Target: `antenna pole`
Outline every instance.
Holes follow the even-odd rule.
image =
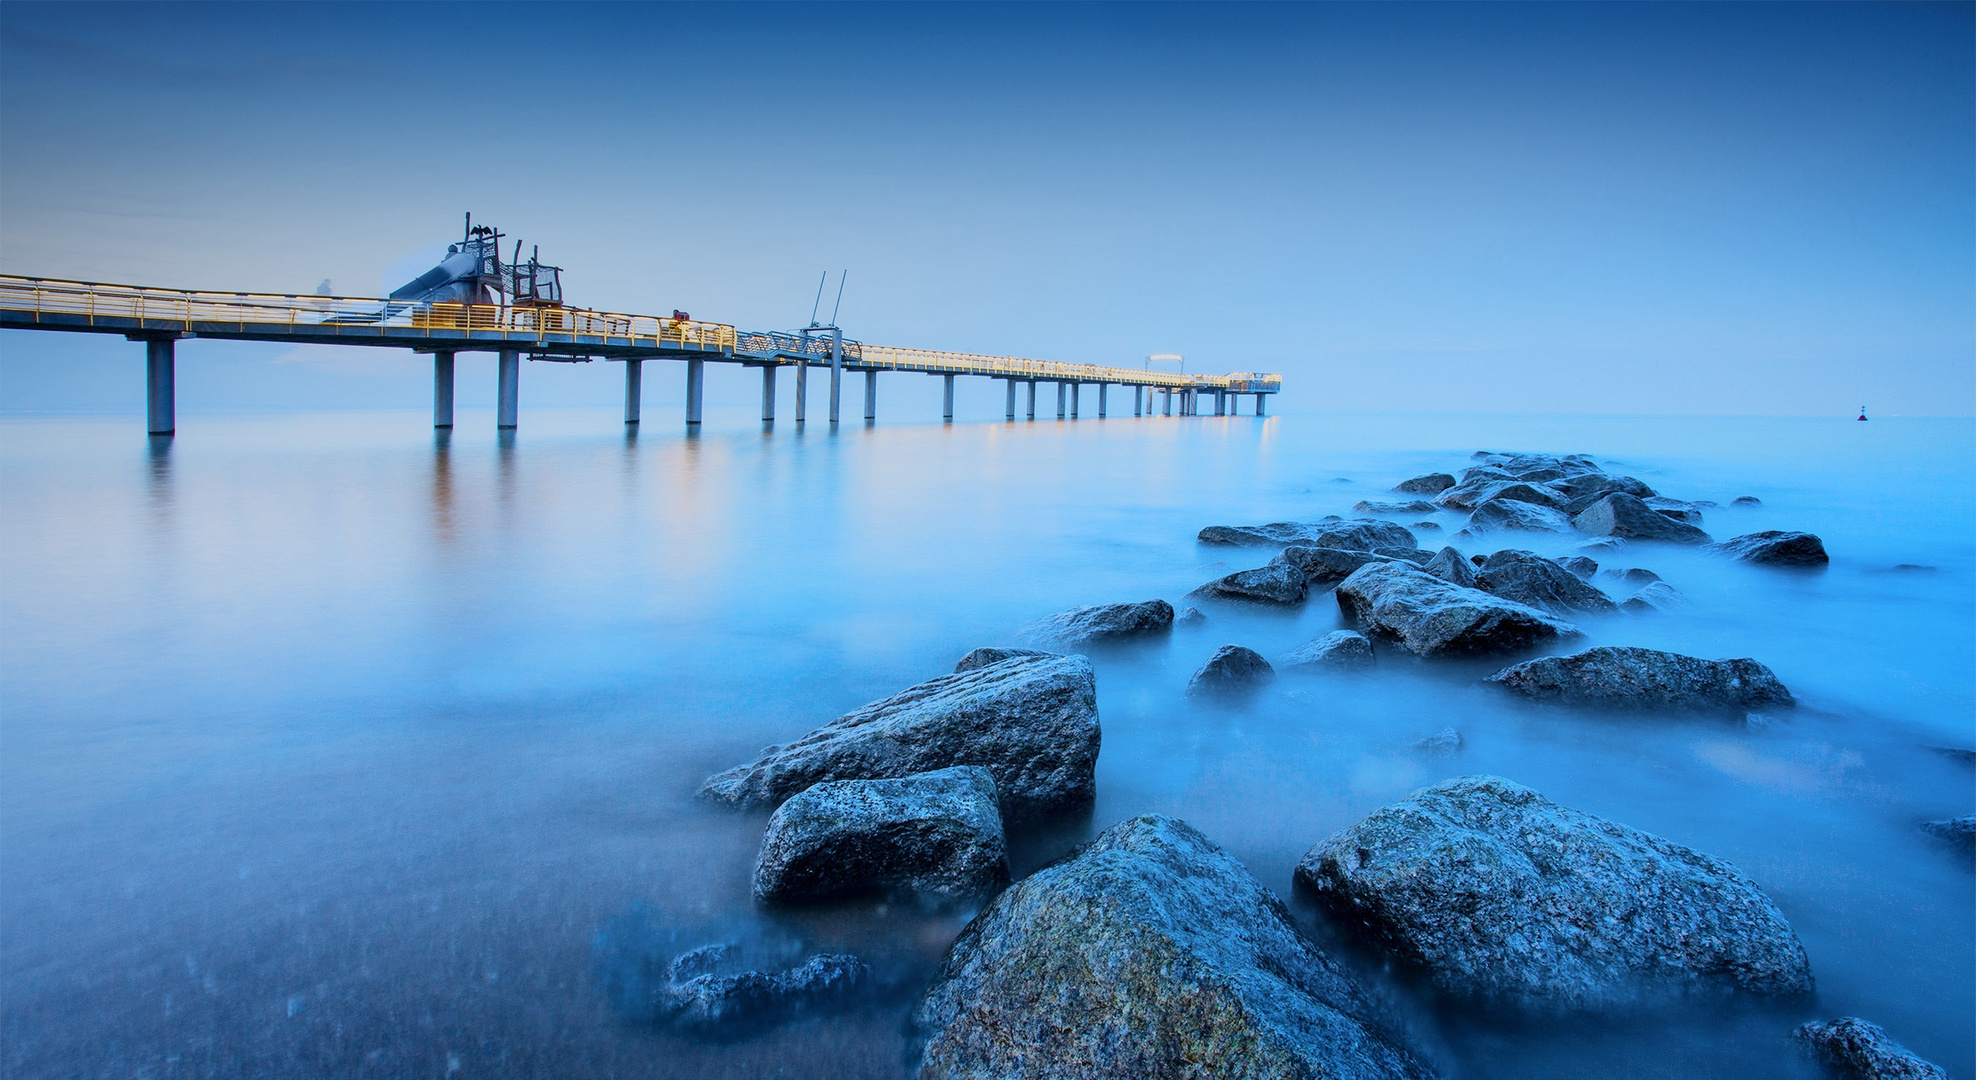
[[[820,301],[821,293],[827,280],[827,271],[824,271],[819,281],[819,286],[816,299],[813,303],[813,307],[812,318],[810,322],[811,327],[817,325],[816,318],[817,312],[820,307]]]
[[[847,270],[845,271],[840,271],[840,289],[838,294],[836,303],[833,308],[832,326],[837,325],[837,319],[838,311],[841,307],[841,302]]]

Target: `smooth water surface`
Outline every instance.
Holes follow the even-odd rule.
[[[1240,642],[1273,657],[1342,623],[1328,592],[1291,611],[1206,603],[1207,623],[1096,657],[1104,741],[1092,818],[1017,846],[1018,874],[1121,817],[1156,810],[1188,818],[1287,898],[1292,866],[1308,847],[1377,807],[1451,774],[1499,772],[1565,803],[1727,858],[1764,885],[1807,944],[1820,992],[1807,1006],[1696,1009],[1583,1024],[1520,1024],[1438,1008],[1398,986],[1419,1042],[1448,1077],[1808,1077],[1787,1033],[1801,1019],[1859,1014],[1964,1079],[1976,1074],[1976,936],[1970,859],[1930,842],[1917,823],[1976,810],[1970,766],[1934,748],[1976,746],[1976,428],[1970,422],[1293,416],[770,429],[719,413],[696,439],[655,421],[630,438],[607,410],[533,411],[505,442],[482,413],[437,438],[415,412],[185,418],[176,440],[147,443],[135,418],[0,421],[0,1001],[6,1076],[907,1076],[910,1004],[963,919],[865,904],[789,914],[755,910],[747,881],[765,815],[726,812],[693,799],[702,777],[919,680],[1057,610],[1086,603],[1171,598],[1269,554],[1195,544],[1201,525],[1317,519],[1428,469],[1459,470],[1475,448],[1587,453],[1676,497],[1718,501],[1704,525],[1719,538],[1771,527],[1818,532],[1834,557],[1825,573],[1782,573],[1646,545],[1600,560],[1652,568],[1694,602],[1684,614],[1581,620],[1592,641],[1762,659],[1802,702],[1766,725],[1574,713],[1505,699],[1478,681],[1494,664],[1416,662],[1389,649],[1365,678],[1286,676],[1246,707],[1197,705],[1181,694],[1190,672],[1219,644]],[[739,938],[770,952],[853,951],[873,961],[887,989],[868,1007],[715,1044],[659,1033],[626,1014],[621,991],[676,948]],[[1467,738],[1459,758],[1423,759],[1409,744],[1450,724]],[[1574,538],[1516,537],[1492,545],[1565,552]]]

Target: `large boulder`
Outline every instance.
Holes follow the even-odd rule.
[[[1434,495],[1455,485],[1456,481],[1452,475],[1445,473],[1429,473],[1402,482],[1393,489],[1397,493],[1423,495]]]
[[[1768,706],[1793,706],[1794,698],[1768,667],[1752,659],[1707,660],[1648,648],[1600,646],[1573,655],[1545,657],[1514,665],[1489,677],[1488,681],[1529,698],[1566,704],[1629,710],[1742,711]]]
[[[1045,656],[1011,658],[979,669],[937,677],[852,712],[788,744],[768,747],[757,760],[710,777],[700,790],[704,797],[735,806],[771,808],[817,783],[836,780],[897,778],[958,765],[979,765],[993,775],[1004,814],[1012,820],[1090,804],[1094,796],[1094,770],[1100,744],[1094,673],[1086,657]]]
[[[1189,594],[1190,598],[1208,596],[1221,598],[1283,604],[1302,603],[1306,594],[1306,580],[1304,574],[1294,566],[1281,561],[1274,561],[1263,567],[1234,573],[1204,584]]]
[[[1182,820],[1148,814],[1113,826],[1074,856],[1037,871],[997,897],[957,938],[914,1017],[927,1039],[919,1065],[920,1080],[1166,1080],[1210,1076],[1227,1080],[1429,1078],[1435,1075],[1412,1053],[1382,1013],[1293,921],[1284,905],[1234,859]]]
[[[1278,523],[1248,527],[1210,526],[1201,530],[1198,539],[1203,543],[1255,546],[1286,546],[1292,544],[1350,550],[1372,551],[1382,548],[1414,548],[1417,543],[1410,532],[1402,526],[1391,522],[1361,519],[1323,521],[1312,523]]]
[[[1409,515],[1434,512],[1437,508],[1430,502],[1421,499],[1407,502],[1385,502],[1361,501],[1353,506],[1353,513],[1366,514]]]
[[[1843,1017],[1831,1021],[1808,1023],[1796,1028],[1794,1035],[1824,1068],[1831,1080],[1948,1080],[1948,1073],[1940,1067],[1920,1058],[1894,1040],[1879,1026],[1855,1017]]]
[[[1223,645],[1191,676],[1186,692],[1193,696],[1227,696],[1248,693],[1274,680],[1275,671],[1262,656],[1249,648],[1237,645]]]
[[[982,647],[972,650],[957,663],[954,669],[956,673],[974,670],[1017,657],[1033,657],[1057,655],[1033,650],[991,647]]]
[[[1360,567],[1373,562],[1391,561],[1391,557],[1373,552],[1291,545],[1276,556],[1273,562],[1294,566],[1303,576],[1307,586],[1343,580]]]
[[[1655,496],[1641,501],[1656,512],[1675,520],[1698,526],[1702,524],[1704,519],[1701,504]]]
[[[1663,581],[1655,581],[1636,591],[1619,605],[1622,610],[1637,614],[1677,611],[1691,606],[1686,597]]]
[[[762,841],[753,877],[753,896],[763,902],[820,901],[852,896],[898,894],[940,902],[964,901],[999,889],[1010,881],[1006,848],[993,776],[979,766],[961,766],[897,779],[833,781],[815,784],[783,803],[771,818]]]
[[[1566,496],[1569,502],[1565,508],[1566,512],[1574,515],[1608,495],[1616,492],[1642,499],[1654,497],[1656,493],[1653,488],[1632,477],[1594,472],[1570,476],[1548,482],[1548,486]]]
[[[1600,570],[1597,562],[1587,557],[1581,556],[1570,556],[1557,560],[1558,564],[1582,580],[1589,580]]]
[[[1495,501],[1512,501],[1523,502],[1560,510],[1568,504],[1568,499],[1552,488],[1520,481],[1501,485],[1490,491],[1477,505]]]
[[[1452,547],[1443,547],[1424,567],[1426,572],[1461,587],[1474,589],[1477,579],[1475,565],[1459,551]]]
[[[1735,537],[1716,546],[1716,550],[1721,551],[1739,560],[1766,565],[1789,566],[1823,566],[1829,563],[1829,557],[1819,537],[1809,533],[1769,530]]]
[[[1280,660],[1285,668],[1312,670],[1363,670],[1375,665],[1375,657],[1371,642],[1364,635],[1348,630],[1339,630],[1326,634],[1293,650]]]
[[[1393,639],[1415,655],[1432,656],[1513,652],[1580,635],[1579,629],[1536,609],[1442,580],[1423,570],[1390,562],[1363,566],[1338,586],[1336,593],[1341,610],[1363,630]]]
[[[1667,840],[1552,803],[1528,788],[1495,776],[1467,776],[1423,789],[1315,846],[1297,866],[1293,880],[1345,929],[1452,997],[1541,1012],[1575,1012],[1624,1005],[1661,996],[1729,991],[1773,997],[1806,996],[1814,987],[1806,952],[1791,927],[1759,887],[1728,863]]]
[[[1164,633],[1170,630],[1175,610],[1168,601],[1157,600],[1135,603],[1119,603],[1082,607],[1054,614],[1026,630],[1026,636],[1038,641],[1053,642],[1061,647],[1071,649]]]
[[[1710,542],[1708,534],[1700,529],[1657,513],[1638,498],[1620,491],[1605,496],[1574,516],[1570,522],[1578,531],[1597,536],[1606,536],[1687,544],[1706,544]]]
[[[1602,592],[1556,562],[1524,550],[1505,550],[1493,553],[1486,559],[1475,579],[1475,587],[1491,594],[1558,615],[1615,613],[1619,607]]]
[[[1573,527],[1572,520],[1559,510],[1524,501],[1491,499],[1480,503],[1470,515],[1464,527],[1471,535],[1499,531],[1515,531],[1569,533]]]
[[[1470,510],[1501,488],[1518,482],[1516,478],[1501,470],[1492,468],[1467,469],[1461,482],[1435,496],[1432,501],[1438,506],[1449,509]]]

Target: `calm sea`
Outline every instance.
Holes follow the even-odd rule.
[[[1761,729],[1695,719],[1590,717],[1508,701],[1477,681],[1490,664],[1422,664],[1388,652],[1369,678],[1286,677],[1246,708],[1195,705],[1181,694],[1189,673],[1218,645],[1240,642],[1273,656],[1341,624],[1328,594],[1292,611],[1205,605],[1207,623],[1096,660],[1104,740],[1093,816],[1017,845],[1018,873],[1121,817],[1152,810],[1188,818],[1283,895],[1305,849],[1371,810],[1451,774],[1497,772],[1568,804],[1727,858],[1764,885],[1809,947],[1820,999],[1809,1008],[1687,1011],[1592,1024],[1526,1025],[1412,1005],[1414,1033],[1448,1077],[1802,1077],[1788,1028],[1802,1019],[1859,1014],[1965,1079],[1976,1054],[1976,933],[1970,860],[1929,842],[1917,823],[1976,810],[1971,767],[1934,748],[1976,746],[1976,430],[1970,421],[1302,416],[773,428],[718,410],[696,439],[657,419],[630,439],[611,410],[530,411],[505,443],[487,414],[464,412],[449,439],[414,412],[187,417],[171,446],[148,446],[137,418],[0,420],[0,1061],[7,1077],[906,1076],[904,1015],[961,920],[868,904],[786,914],[754,910],[747,881],[765,815],[722,812],[692,798],[702,777],[1014,637],[1028,621],[1077,604],[1170,598],[1267,555],[1195,544],[1203,524],[1316,519],[1426,470],[1459,470],[1476,448],[1587,453],[1676,497],[1719,501],[1704,525],[1719,538],[1771,527],[1818,532],[1833,555],[1826,573],[1781,575],[1696,553],[1635,548],[1601,561],[1653,569],[1694,602],[1685,614],[1582,620],[1593,641],[1763,660],[1803,704]],[[675,947],[743,938],[767,952],[853,951],[873,961],[888,990],[864,1009],[716,1044],[659,1033],[628,1018],[613,994]],[[1408,744],[1446,725],[1465,734],[1459,758],[1423,759]],[[1559,553],[1572,539],[1508,543]]]

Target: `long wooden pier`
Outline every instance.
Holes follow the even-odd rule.
[[[606,361],[626,363],[625,422],[639,424],[644,360],[678,360],[686,363],[686,424],[700,424],[706,361],[761,367],[763,374],[763,421],[775,420],[778,371],[789,366],[795,373],[795,421],[806,421],[809,369],[828,368],[830,379],[829,421],[839,422],[843,372],[864,374],[864,420],[876,421],[877,376],[882,372],[917,372],[944,378],[944,419],[952,421],[955,377],[978,376],[1006,381],[1006,419],[1017,419],[1019,389],[1026,390],[1025,419],[1034,420],[1037,383],[1056,385],[1058,419],[1078,419],[1082,387],[1097,387],[1096,416],[1107,416],[1110,387],[1132,388],[1134,415],[1191,415],[1232,413],[1242,394],[1254,395],[1256,416],[1264,415],[1264,398],[1281,390],[1280,375],[1243,372],[1207,375],[872,345],[844,338],[836,326],[813,326],[790,332],[747,332],[725,324],[563,307],[425,303],[366,298],[191,291],[0,275],[0,328],[121,334],[146,346],[150,432],[169,435],[175,428],[175,345],[180,339],[197,338],[403,348],[434,356],[434,423],[449,428],[453,421],[454,361],[460,351],[498,353],[497,425],[512,429],[518,422],[520,361]]]

